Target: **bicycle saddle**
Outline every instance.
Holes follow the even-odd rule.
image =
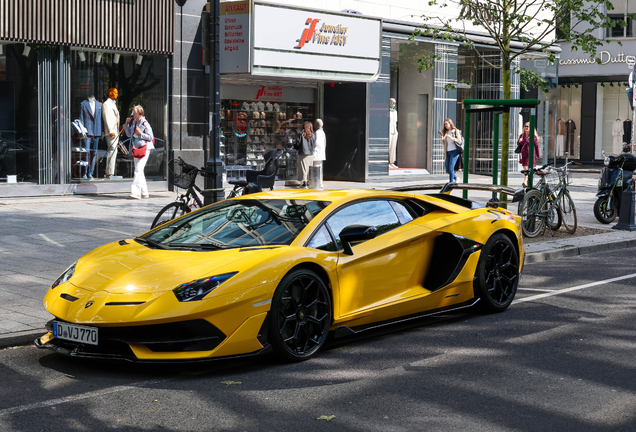
[[[245,180],[235,180],[231,181],[228,181],[228,183],[233,185],[243,187],[247,186],[249,182]]]

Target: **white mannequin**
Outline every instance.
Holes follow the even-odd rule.
[[[398,137],[397,124],[398,116],[396,108],[396,99],[390,97],[389,124],[389,168],[399,168],[395,165],[396,157],[397,141]]]

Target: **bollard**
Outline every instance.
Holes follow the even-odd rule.
[[[321,189],[320,178],[321,180],[321,172],[322,166],[313,166],[313,165],[309,167],[309,189],[312,189],[317,190]]]
[[[635,203],[635,196],[636,194],[633,189],[633,183],[628,189],[623,192],[621,203],[621,208],[619,218],[619,222],[612,228],[615,229],[632,231],[636,230],[635,217],[636,206]]]

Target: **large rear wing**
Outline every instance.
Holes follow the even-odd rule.
[[[439,190],[443,194],[450,194],[454,189],[462,190],[488,191],[512,196],[512,199],[508,201],[500,201],[495,198],[489,200],[485,205],[489,207],[498,207],[498,205],[506,203],[513,203],[522,201],[525,193],[525,189],[515,189],[507,186],[497,185],[484,185],[478,184],[476,185],[452,183],[440,184],[433,184],[413,185],[391,188],[392,191],[410,192],[426,190]]]

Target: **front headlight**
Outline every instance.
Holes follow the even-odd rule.
[[[61,274],[53,284],[52,283],[51,289],[55,288],[59,285],[68,281],[73,276],[76,266],[77,262],[75,262]]]
[[[178,300],[182,302],[201,300],[208,294],[230,278],[239,272],[232,272],[192,281],[178,286],[173,291]]]
[[[607,166],[609,165],[610,161],[611,160],[607,157],[605,157],[604,160],[604,165]]]

